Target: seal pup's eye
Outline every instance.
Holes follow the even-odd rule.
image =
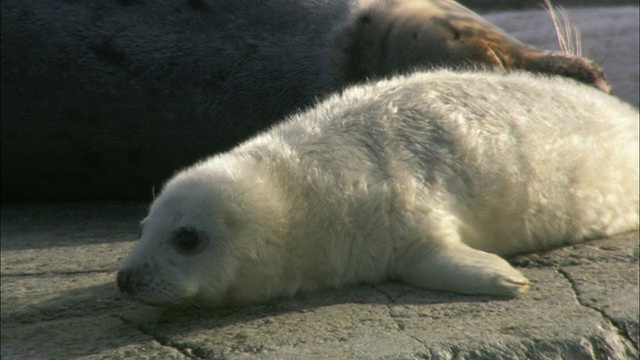
[[[204,250],[206,246],[205,242],[203,238],[196,230],[189,228],[178,228],[174,233],[171,242],[173,246],[177,251],[186,256],[192,256],[200,253]]]

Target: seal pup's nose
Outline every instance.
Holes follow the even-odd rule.
[[[129,294],[133,294],[134,290],[132,286],[132,280],[131,282],[132,272],[130,271],[124,271],[122,270],[117,272],[117,282],[120,292]]]

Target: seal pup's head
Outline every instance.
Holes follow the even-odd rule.
[[[602,69],[589,59],[565,50],[560,52],[542,50],[520,42],[467,8],[451,0],[383,0],[374,2],[357,10],[342,24],[335,28],[328,54],[328,87],[338,89],[350,85],[412,71],[416,69],[426,69],[443,66],[457,68],[489,68],[507,71],[518,70],[569,77],[609,93],[610,87]]]
[[[246,282],[241,286],[252,287],[251,279],[241,279],[239,273],[242,267],[259,258],[267,238],[273,234],[273,228],[282,217],[278,216],[277,204],[272,201],[274,192],[267,189],[263,176],[256,174],[241,174],[247,166],[237,166],[235,159],[227,156],[209,159],[181,172],[168,182],[159,196],[151,205],[148,216],[142,221],[141,237],[130,255],[122,264],[117,275],[117,281],[120,291],[138,301],[157,306],[208,306],[224,304],[235,299],[230,294],[238,291],[238,282]]]

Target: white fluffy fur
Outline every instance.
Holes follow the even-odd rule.
[[[638,111],[613,97],[570,80],[522,74],[435,72],[415,74],[348,90],[242,144],[230,152],[211,157],[183,171],[168,182],[143,222],[143,236],[121,268],[120,276],[135,299],[155,305],[247,303],[302,291],[396,278],[418,286],[474,294],[515,295],[527,289],[528,280],[499,256],[540,250],[638,228]],[[197,229],[207,248],[192,257],[181,254],[170,243],[179,228]]]

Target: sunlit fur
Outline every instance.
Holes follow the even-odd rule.
[[[197,304],[203,305],[242,304],[305,291],[394,278],[422,287],[474,294],[515,295],[528,289],[528,280],[500,257],[542,250],[638,228],[638,111],[613,97],[571,80],[518,73],[507,75],[484,72],[459,73],[444,71],[417,74],[349,89],[263,133],[227,153],[216,155],[184,170],[171,179],[151,207],[139,242],[120,270],[132,274],[133,298],[156,305]],[[181,227],[195,228],[206,234],[207,250],[195,256],[183,256],[170,246],[171,233]]]

